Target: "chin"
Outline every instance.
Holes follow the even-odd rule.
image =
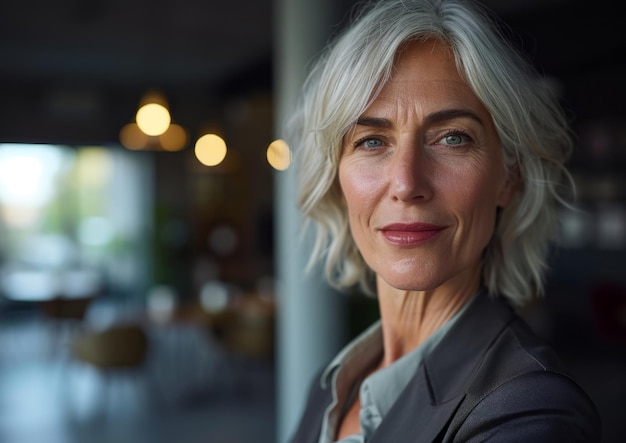
[[[426,291],[435,289],[443,284],[439,279],[423,277],[418,276],[414,274],[410,274],[408,275],[393,275],[383,276],[379,275],[379,285],[384,284],[398,290],[405,291]]]

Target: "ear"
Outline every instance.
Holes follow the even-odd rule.
[[[521,192],[522,188],[522,183],[519,164],[516,163],[508,167],[506,180],[498,195],[497,204],[499,208],[506,208],[511,202],[517,193]]]

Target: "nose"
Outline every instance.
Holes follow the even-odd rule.
[[[434,169],[435,166],[424,151],[423,147],[416,143],[412,143],[399,147],[390,163],[389,173],[390,175],[390,192],[392,200],[403,202],[412,202],[427,201],[431,199],[433,195],[433,183],[432,178],[435,172]]]

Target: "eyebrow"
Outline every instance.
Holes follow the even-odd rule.
[[[428,115],[425,120],[425,124],[441,123],[442,122],[460,118],[469,118],[474,120],[484,126],[483,120],[475,113],[469,110],[463,109],[446,109],[444,110],[438,111]],[[393,124],[391,120],[384,118],[362,116],[356,120],[356,125],[378,128],[388,129],[393,127]]]
[[[370,117],[365,116],[358,118],[355,124],[362,126],[378,128],[385,128],[387,129],[392,127],[393,125],[390,120],[384,118]]]

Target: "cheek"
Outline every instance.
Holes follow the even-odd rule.
[[[495,209],[500,203],[502,191],[505,186],[506,180],[504,168],[499,169],[497,159],[474,159],[456,169],[453,173],[446,174],[448,181],[446,185],[451,194],[457,194],[460,205],[464,202],[467,207],[484,208],[491,208]]]
[[[450,186],[456,190],[449,193],[450,198],[456,202],[448,206],[458,208],[457,216],[462,228],[461,234],[465,245],[471,249],[484,248],[493,235],[498,204],[498,180],[487,179],[493,175],[478,175],[456,176],[455,184]]]
[[[370,208],[374,205],[376,195],[378,195],[382,186],[380,180],[381,175],[372,173],[366,168],[360,168],[356,165],[349,164],[344,166],[340,165],[339,172],[339,182],[344,201],[346,204],[350,213],[350,218]]]

